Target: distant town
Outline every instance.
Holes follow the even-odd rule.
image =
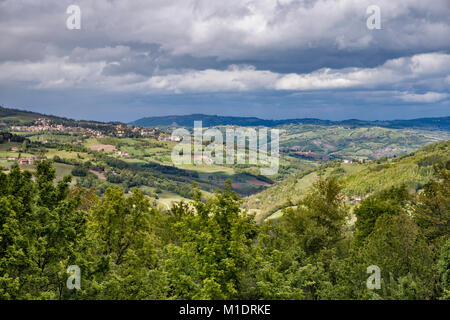
[[[131,137],[135,138],[152,136],[160,141],[180,141],[177,137],[172,138],[169,133],[159,129],[160,128],[144,128],[139,126],[120,124],[101,124],[103,125],[96,124],[94,125],[103,127],[100,129],[96,129],[86,126],[71,126],[62,124],[46,118],[37,118],[32,125],[15,125],[11,126],[11,131],[24,132],[40,132],[44,131],[63,132],[66,134],[92,136],[100,138],[111,137]]]

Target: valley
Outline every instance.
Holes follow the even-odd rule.
[[[282,209],[296,203],[320,175],[339,177],[345,183],[344,191],[350,206],[360,199],[394,185],[406,184],[413,194],[430,178],[432,163],[427,166],[418,165],[425,157],[437,157],[436,161],[449,158],[448,143],[443,145],[445,150],[428,152],[421,149],[414,155],[408,155],[429,144],[450,139],[450,131],[445,130],[446,117],[439,121],[411,121],[411,127],[392,128],[394,124],[386,123],[382,126],[377,126],[373,123],[353,121],[332,122],[292,120],[264,122],[280,130],[280,165],[278,173],[273,176],[259,175],[258,165],[194,164],[175,166],[171,160],[171,150],[177,142],[171,140],[171,133],[178,125],[164,126],[171,118],[158,120],[159,126],[145,127],[121,123],[104,123],[92,121],[79,121],[17,110],[0,108],[2,138],[0,146],[0,164],[6,172],[17,161],[22,168],[33,170],[36,160],[53,159],[58,181],[68,174],[75,176],[71,184],[94,189],[100,195],[110,186],[115,185],[130,193],[133,187],[139,187],[158,207],[169,209],[174,202],[183,200],[190,201],[192,184],[197,184],[206,197],[223,187],[226,180],[231,180],[233,190],[243,197],[243,207],[256,215],[257,221],[280,216]],[[217,123],[216,129],[223,130],[228,126],[239,128],[236,123],[246,126],[263,123],[252,118],[213,118],[213,120],[204,119],[211,124]],[[432,127],[430,123],[440,124]]]

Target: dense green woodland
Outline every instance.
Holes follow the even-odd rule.
[[[52,162],[39,162],[34,173],[14,167],[7,173],[0,172],[0,299],[450,299],[450,160],[435,165],[433,179],[425,184],[422,191],[413,196],[403,187],[393,187],[364,199],[355,210],[356,223],[350,223],[350,211],[343,200],[341,183],[336,176],[320,177],[295,207],[287,208],[280,219],[259,224],[241,208],[242,202],[229,183],[211,199],[202,202],[200,190],[193,186],[191,204],[180,202],[167,211],[159,211],[140,190],[135,189],[131,195],[125,195],[122,189],[110,186],[100,198],[93,189],[69,186],[70,175],[56,184]],[[381,289],[368,290],[366,286],[368,265],[378,265],[381,270]],[[78,265],[81,270],[81,289],[69,290],[66,285],[68,265]]]

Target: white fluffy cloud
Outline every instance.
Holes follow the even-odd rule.
[[[346,68],[341,70],[323,69],[307,74],[288,74],[277,81],[275,88],[284,90],[334,89],[339,88],[370,87],[375,88],[379,86],[392,85],[396,84],[401,86],[411,81],[421,81],[426,78],[444,78],[450,71],[450,55],[441,53],[429,53],[389,60],[382,65],[374,68]]]
[[[400,97],[400,99],[406,102],[430,103],[437,102],[445,99],[449,97],[449,94],[443,93],[431,92],[427,92],[423,94],[407,93],[403,93]]]
[[[232,65],[224,70],[207,69],[203,70],[189,70],[181,72],[146,77],[135,73],[130,73],[114,75],[105,74],[104,69],[112,65],[120,65],[120,61],[106,61],[128,50],[122,48],[114,49],[106,48],[90,53],[103,57],[102,61],[88,62],[74,62],[69,56],[61,58],[53,57],[48,57],[42,61],[34,62],[5,62],[0,64],[0,82],[7,82],[17,81],[27,83],[36,88],[97,88],[109,91],[116,91],[150,93],[155,91],[178,92],[211,92],[234,91],[271,90],[291,90],[295,91],[358,88],[374,88],[395,87],[399,89],[407,89],[413,87],[416,83],[422,85],[425,80],[431,83],[438,81],[444,82],[450,71],[450,55],[442,53],[429,53],[389,60],[380,66],[372,68],[354,68],[334,69],[326,68],[305,74],[283,74],[272,72],[268,70],[257,70],[251,66],[242,66]],[[406,101],[436,101],[444,99],[448,95],[430,92],[424,95],[405,94],[402,99]],[[76,52],[84,52],[80,48]]]

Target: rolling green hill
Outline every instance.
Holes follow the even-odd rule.
[[[450,131],[427,130],[406,128],[402,129],[396,129],[371,126],[353,128],[348,126],[338,125],[329,126],[317,125],[291,125],[280,126],[280,145],[283,151],[295,156],[327,160],[340,159],[376,159],[384,156],[391,157],[409,153],[414,151],[422,147],[427,144],[450,139]]]
[[[170,131],[163,132],[163,140],[156,134],[141,136],[138,128],[127,126],[130,135],[117,135],[118,129],[113,123],[79,121],[19,110],[0,108],[0,123],[4,123],[0,142],[0,165],[7,169],[21,158],[42,158],[53,159],[57,164],[57,173],[60,177],[68,172],[77,173],[75,180],[85,187],[96,187],[101,193],[111,184],[118,185],[127,191],[134,187],[139,187],[152,197],[172,199],[188,197],[193,182],[198,183],[200,188],[207,193],[213,192],[230,178],[234,190],[242,196],[247,196],[245,206],[264,218],[283,207],[298,200],[320,173],[339,175],[346,181],[345,192],[350,197],[361,197],[380,190],[392,183],[406,183],[411,190],[415,190],[428,179],[432,167],[418,164],[417,154],[431,152],[426,148],[422,149],[414,156],[403,156],[428,144],[450,139],[450,130],[430,130],[410,128],[391,128],[369,125],[367,121],[352,120],[338,122],[307,119],[311,123],[283,124],[279,120],[276,128],[280,130],[280,166],[277,176],[260,176],[260,168],[256,165],[233,164],[229,165],[192,164],[175,166],[171,160],[171,149],[177,143],[166,138],[170,135]],[[63,131],[51,131],[44,128],[33,131],[26,130],[38,117],[67,125]],[[259,118],[245,118],[208,116],[212,124],[240,119],[242,125],[258,125]],[[85,130],[80,132],[72,127],[86,126],[98,129],[95,133]],[[401,121],[395,125],[417,122],[425,124],[429,119]],[[368,161],[367,163],[341,163],[344,158],[347,162]],[[192,122],[198,115],[184,118]],[[24,127],[12,130],[12,126],[18,124]],[[24,139],[28,142],[28,146],[23,146]],[[223,131],[225,126],[215,126]],[[389,161],[382,157],[393,157]],[[440,118],[445,125],[446,118]],[[432,121],[439,122],[437,118]]]
[[[118,123],[120,122],[103,122],[87,120],[76,120],[52,115],[48,115],[40,113],[29,111],[17,109],[7,108],[0,106],[0,127],[5,127],[13,125],[28,125],[32,123],[39,118],[44,118],[48,119],[57,124],[60,124],[73,126],[92,127],[96,128],[98,127],[109,126],[109,125]]]
[[[385,158],[364,163],[343,163],[339,161],[327,162],[316,169],[300,173],[290,177],[281,182],[245,199],[245,208],[252,212],[256,212],[258,221],[264,219],[283,208],[295,204],[306,192],[319,175],[334,175],[339,177],[344,186],[344,193],[350,202],[393,186],[406,185],[411,194],[419,191],[430,178],[433,172],[433,165],[440,162],[450,161],[450,140],[437,143],[431,144],[407,155],[393,158]]]
[[[29,123],[37,119],[42,116],[41,114],[22,110],[5,108],[0,106],[0,118],[3,125],[12,124],[20,124]]]
[[[145,117],[129,123],[131,124],[145,127],[166,126],[175,126],[192,127],[195,121],[202,121],[204,127],[224,125],[249,126],[260,126],[273,127],[290,124],[310,124],[326,126],[333,126],[338,125],[352,127],[351,128],[373,126],[391,128],[409,128],[433,130],[450,130],[450,117],[423,118],[407,120],[371,121],[353,119],[338,121],[325,120],[310,118],[276,120],[262,119],[255,117],[240,117],[197,114],[190,115],[179,115],[165,116]]]

